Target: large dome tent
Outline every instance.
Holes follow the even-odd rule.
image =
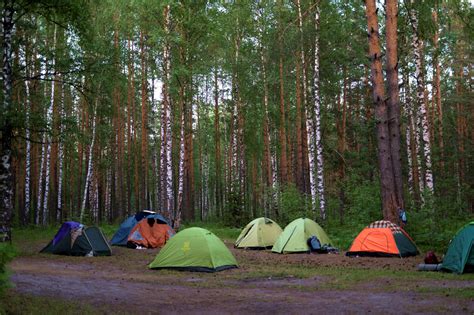
[[[232,254],[222,241],[218,237],[208,230],[196,227],[192,227],[183,230],[179,232],[163,247],[149,266],[150,269],[172,269],[190,271],[213,272],[220,271],[237,267],[237,262]]]

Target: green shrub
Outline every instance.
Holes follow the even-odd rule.
[[[10,286],[9,281],[9,274],[6,266],[8,262],[12,260],[16,254],[16,252],[13,246],[7,243],[1,243],[0,246],[0,295],[1,297],[4,293],[5,289],[6,289]]]

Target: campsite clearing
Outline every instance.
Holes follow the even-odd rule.
[[[422,257],[399,258],[347,257],[342,254],[293,254],[285,255],[262,251],[234,249],[230,239],[225,242],[239,263],[239,268],[215,273],[184,272],[168,270],[151,270],[146,267],[156,256],[158,249],[136,250],[114,246],[112,257],[77,257],[37,254],[46,240],[36,240],[27,244],[18,244],[21,253],[10,265],[14,287],[8,290],[7,297],[3,302],[3,308],[14,313],[50,314],[67,313],[153,313],[316,313],[322,309],[335,313],[345,312],[365,313],[369,311],[380,313],[474,313],[474,274],[457,275],[442,273],[416,272],[415,267],[421,261]]]

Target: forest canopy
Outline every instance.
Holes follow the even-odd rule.
[[[284,223],[303,215],[325,224],[364,223],[396,214],[386,212],[384,179],[380,161],[380,127],[386,123],[397,129],[398,156],[399,168],[396,212],[403,207],[411,220],[429,227],[449,218],[473,218],[474,208],[474,132],[473,75],[474,11],[470,2],[457,0],[399,1],[373,2],[372,29],[368,23],[370,1],[303,0],[285,1],[171,1],[3,0],[3,56],[1,134],[2,163],[0,175],[1,222],[4,232],[11,225],[49,225],[72,219],[98,223],[117,221],[144,208],[159,211],[177,227],[181,221],[219,221],[237,227],[258,216],[267,216]],[[374,98],[374,62],[379,61],[380,88],[387,91],[387,98]],[[378,109],[397,101],[398,114],[381,121]],[[369,55],[370,38],[379,40],[379,50]],[[390,15],[399,23],[389,26]]]

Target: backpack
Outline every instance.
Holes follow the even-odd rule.
[[[433,251],[428,251],[425,256],[424,260],[425,264],[438,264],[439,262],[438,258],[437,257]]]
[[[320,242],[317,238],[317,237],[313,235],[309,239],[308,237],[307,243],[308,247],[309,247],[311,252],[316,251],[317,251],[321,250],[321,246]]]

